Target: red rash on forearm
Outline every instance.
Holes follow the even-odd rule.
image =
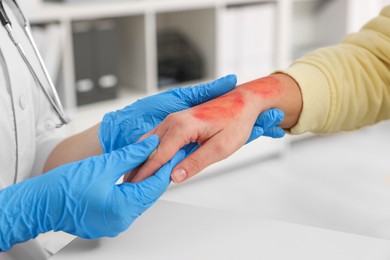
[[[272,76],[269,76],[269,77],[258,79],[244,84],[237,87],[237,89],[243,89],[249,91],[253,94],[261,97],[262,98],[271,98],[280,95],[281,91],[280,81],[276,78]]]
[[[230,118],[234,117],[241,111],[245,104],[244,98],[240,92],[232,92],[230,93],[218,98],[203,104],[195,108],[193,112],[194,117],[204,121],[209,120],[211,121],[226,118]]]
[[[277,78],[273,76],[263,78],[259,79],[243,84],[239,86],[233,91],[221,97],[208,102],[194,108],[193,112],[193,116],[201,120],[206,121],[204,120],[213,121],[218,120],[226,118],[233,118],[241,111],[245,104],[244,97],[249,95],[254,96],[260,97],[262,101],[271,100],[281,94],[281,82]]]

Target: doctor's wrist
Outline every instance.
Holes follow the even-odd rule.
[[[0,191],[0,204],[2,205],[2,209],[0,212],[0,248],[1,252],[6,252],[12,248],[16,244],[25,242],[51,230],[51,225],[45,210],[45,199],[36,199],[45,197],[45,191],[39,187],[33,188],[30,183],[34,182],[41,177],[36,177],[36,178],[25,181],[8,187]]]
[[[64,140],[55,147],[45,164],[44,171],[42,172],[46,172],[65,164],[82,160],[90,157],[99,155],[103,153],[102,145],[99,140],[98,133],[100,124],[98,124],[76,135],[74,135]]]

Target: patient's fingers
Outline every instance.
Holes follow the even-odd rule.
[[[192,177],[197,174],[204,169],[213,164],[226,158],[239,148],[234,146],[230,141],[226,139],[229,135],[219,134],[211,138],[193,153],[176,166],[172,173],[171,178],[175,183],[179,183],[184,181]]]
[[[160,136],[160,144],[156,150],[149,158],[139,170],[135,175],[131,182],[135,183],[144,180],[152,175],[166,163],[183,147],[191,142],[197,134],[196,129],[185,126],[178,126],[170,121],[173,120],[168,120],[159,127],[152,133]]]

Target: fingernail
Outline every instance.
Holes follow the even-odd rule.
[[[186,179],[187,175],[187,172],[183,169],[179,169],[175,170],[172,174],[172,178],[175,183],[179,183]]]

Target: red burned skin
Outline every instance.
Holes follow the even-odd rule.
[[[270,76],[271,77],[268,77],[252,81],[242,85],[240,87],[246,90],[249,90],[252,94],[260,96],[263,98],[269,98],[274,97],[280,94],[281,91],[280,86],[280,81],[274,77]]]
[[[208,120],[212,121],[227,118],[231,118],[236,116],[242,109],[245,103],[242,94],[239,92],[233,92],[203,104],[195,108],[193,112],[193,116],[203,121]]]

